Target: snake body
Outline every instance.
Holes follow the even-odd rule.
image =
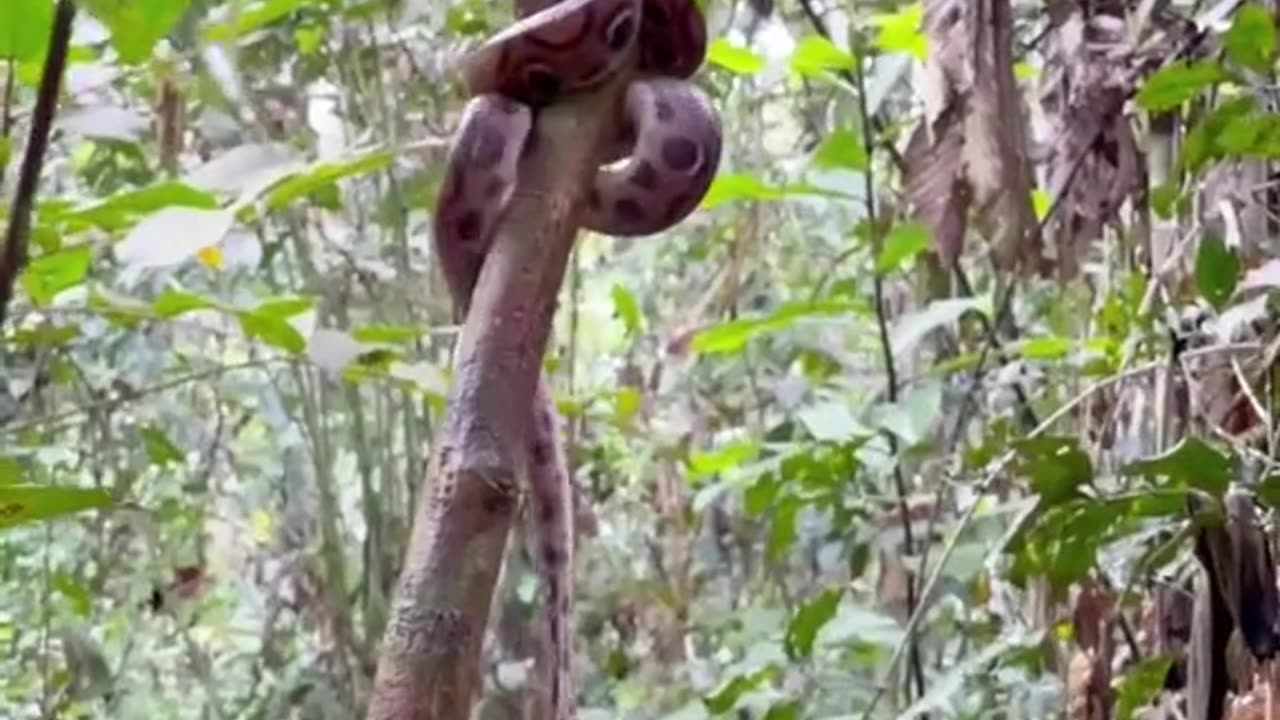
[[[634,72],[626,89],[614,137],[604,141],[598,152],[602,162],[579,216],[581,227],[618,237],[655,234],[682,221],[703,198],[719,166],[722,145],[720,119],[705,94],[688,80],[702,63],[707,45],[705,21],[692,0],[516,0],[517,21],[466,57],[461,72],[470,97],[453,140],[433,218],[435,249],[456,308],[465,313],[481,267],[517,188],[519,162],[540,109],[571,93],[589,91],[622,72]],[[558,418],[544,377],[533,401],[528,449],[533,515],[539,543],[537,555],[543,580],[552,658],[550,700],[553,719],[572,718],[572,574],[571,483],[558,438]]]

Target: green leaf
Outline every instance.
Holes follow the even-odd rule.
[[[0,457],[0,485],[9,485],[21,482],[25,474],[21,461],[13,457]]]
[[[1076,439],[1060,437],[1044,437],[1018,441],[1012,444],[1018,456],[1017,473],[1029,476],[1031,489],[1038,494],[1044,507],[1050,507],[1080,497],[1079,487],[1090,483],[1093,478],[1093,469],[1089,456],[1080,449]]]
[[[1242,95],[1226,101],[1215,108],[1189,130],[1184,145],[1180,162],[1187,171],[1194,172],[1201,168],[1207,161],[1222,156],[1222,150],[1218,142],[1219,137],[1236,119],[1248,116],[1255,110],[1256,102],[1251,95]]]
[[[753,75],[759,73],[766,65],[764,58],[749,49],[730,44],[725,38],[721,37],[714,40],[708,48],[706,60],[738,75]]]
[[[1227,247],[1222,239],[1212,232],[1207,232],[1202,236],[1196,259],[1194,272],[1197,286],[1202,296],[1219,312],[1224,309],[1235,290],[1240,276],[1241,269],[1240,262],[1235,252]]]
[[[67,515],[89,509],[110,507],[115,503],[110,494],[100,489],[24,484],[0,485],[0,528],[4,528]]]
[[[341,163],[321,163],[280,181],[265,196],[266,206],[272,211],[284,208],[297,199],[317,193],[321,190],[333,187],[340,180],[350,177],[356,177],[385,169],[391,165],[394,156],[389,151],[377,150]]]
[[[1127,670],[1119,685],[1116,696],[1116,720],[1131,720],[1163,687],[1172,659],[1167,657],[1157,657],[1143,660]]]
[[[701,203],[702,209],[710,209],[726,203],[743,200],[772,201],[784,198],[787,194],[785,189],[772,186],[753,176],[734,173],[720,173],[713,181]]]
[[[721,714],[726,713],[733,709],[739,698],[744,694],[759,687],[775,678],[779,673],[774,667],[766,667],[752,674],[736,676],[724,684],[712,694],[703,698],[703,702],[709,712],[713,714]]]
[[[1260,73],[1268,73],[1271,69],[1276,57],[1277,44],[1275,22],[1272,12],[1254,2],[1240,6],[1236,12],[1232,25],[1225,35],[1224,44],[1227,54],[1233,61]]]
[[[1074,342],[1071,338],[1055,337],[1042,337],[1026,340],[1021,347],[1022,358],[1030,360],[1058,360],[1067,356],[1074,346]]]
[[[104,200],[90,204],[63,214],[52,214],[50,220],[95,226],[107,230],[119,230],[127,227],[138,218],[168,207],[183,207],[210,210],[218,208],[218,202],[214,196],[177,181],[165,181],[146,187],[117,193]]]
[[[23,282],[25,289],[37,306],[47,306],[59,292],[79,285],[84,282],[92,261],[92,247],[88,244],[82,244],[36,258],[29,264],[23,275]]]
[[[1176,64],[1163,68],[1147,78],[1137,95],[1138,103],[1149,111],[1158,113],[1168,111],[1191,99],[1209,86],[1226,78],[1226,73],[1217,62],[1206,60],[1188,64]]]
[[[1177,202],[1181,194],[1181,189],[1177,183],[1164,183],[1152,189],[1151,194],[1151,207],[1161,219],[1169,220],[1173,217]]]
[[[774,508],[771,525],[771,530],[766,547],[766,556],[770,562],[778,562],[784,558],[798,536],[797,524],[798,514],[801,509],[801,503],[796,497],[786,497],[777,502]]]
[[[150,58],[154,45],[173,29],[189,4],[190,0],[83,0],[85,7],[109,28],[112,43],[124,64],[138,64]]]
[[[253,311],[238,313],[241,327],[246,336],[261,341],[266,344],[283,350],[291,355],[299,355],[306,349],[306,339],[286,319]]]
[[[756,458],[760,449],[757,443],[750,441],[742,441],[729,444],[714,451],[702,453],[691,453],[689,460],[691,479],[698,479],[725,472],[737,467]]]
[[[0,59],[9,59],[20,62],[39,60],[44,54],[50,37],[53,18],[53,0],[2,0],[0,4]]]
[[[1165,454],[1133,462],[1121,468],[1120,474],[1128,476],[1142,476],[1152,479],[1162,476],[1168,477],[1168,487],[1183,488],[1195,488],[1209,493],[1215,497],[1222,497],[1234,474],[1234,467],[1230,458],[1196,437],[1184,439]]]
[[[927,59],[929,47],[927,36],[922,32],[923,7],[921,2],[913,2],[901,8],[898,12],[873,16],[872,21],[879,29],[875,42],[876,46],[884,52],[903,52],[911,54],[922,62]]]
[[[851,303],[839,301],[828,301],[816,303],[788,303],[770,315],[759,318],[736,320],[702,330],[693,339],[692,346],[695,351],[708,354],[737,353],[752,339],[760,335],[774,333],[790,328],[802,321],[846,315],[856,309]]]
[[[642,315],[637,301],[633,293],[625,287],[619,284],[614,284],[611,293],[615,315],[622,320],[626,329],[626,336],[632,337],[638,334],[642,327]]]
[[[786,700],[772,705],[764,717],[764,720],[797,720],[801,717],[800,713],[802,706],[798,700]]]
[[[801,606],[788,624],[784,641],[788,656],[794,660],[809,657],[812,652],[813,645],[818,632],[836,615],[843,592],[839,589],[832,588],[825,591]]]
[[[823,77],[829,70],[853,70],[856,66],[856,60],[851,54],[837,47],[829,40],[819,35],[811,34],[801,40],[793,53],[790,64],[792,71],[803,76]]]
[[[86,587],[78,582],[74,575],[64,571],[60,571],[54,574],[52,585],[70,604],[73,612],[82,617],[88,617],[92,607],[92,595]]]
[[[148,425],[140,430],[145,450],[153,465],[165,466],[171,463],[180,465],[185,459],[185,454],[173,444],[163,430],[153,425]]]
[[[152,303],[151,310],[158,318],[169,319],[188,312],[206,309],[214,309],[220,307],[216,301],[183,291],[167,288],[158,295]]]
[[[282,319],[286,319],[311,310],[314,306],[315,302],[313,298],[301,297],[278,297],[264,301],[254,308],[252,312],[261,316]]]
[[[859,171],[865,171],[868,165],[868,159],[861,135],[856,129],[838,129],[827,136],[818,147],[813,158],[814,166],[824,169],[838,168]]]
[[[932,233],[928,226],[915,222],[902,222],[895,225],[886,239],[876,264],[877,273],[884,275],[895,271],[904,266],[932,244]]]

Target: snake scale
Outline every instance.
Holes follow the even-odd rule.
[[[689,80],[706,57],[706,22],[693,0],[515,0],[518,20],[467,56],[460,67],[469,97],[452,142],[433,217],[435,250],[456,309],[465,314],[483,263],[517,187],[518,167],[540,109],[571,93],[590,91],[624,71],[631,73],[614,135],[597,150],[602,162],[579,216],[580,226],[610,236],[642,236],[660,232],[682,221],[703,198],[719,166],[722,143],[720,119],[705,94]],[[572,619],[573,534],[571,509],[572,487],[559,439],[558,417],[545,380],[540,379],[533,403],[527,448],[538,562],[543,584],[551,655],[549,699],[552,719],[573,718]]]

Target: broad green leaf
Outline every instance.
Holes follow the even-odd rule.
[[[220,308],[219,304],[214,300],[171,288],[167,288],[154,299],[151,305],[152,312],[158,317],[164,319],[169,319],[188,312],[198,310]]]
[[[81,223],[109,230],[122,229],[137,217],[147,215],[168,207],[184,207],[208,210],[214,210],[219,206],[215,197],[179,181],[163,181],[150,186],[118,193],[100,201],[63,213],[53,215],[50,219],[70,223]]]
[[[876,265],[876,272],[883,275],[896,271],[907,264],[932,244],[932,232],[928,226],[915,222],[900,222],[893,227],[885,241]]]
[[[92,259],[92,247],[88,244],[81,244],[39,257],[30,262],[23,275],[23,286],[37,306],[47,306],[57,293],[83,283],[88,273]]]
[[[810,657],[817,633],[836,615],[843,592],[839,589],[832,588],[821,593],[801,606],[788,624],[784,642],[789,657],[794,660]]]
[[[1079,487],[1090,483],[1093,478],[1093,467],[1088,455],[1081,450],[1074,438],[1057,438],[1050,437],[1023,440],[1012,443],[1018,457],[1017,472],[1029,477],[1031,489],[1038,494],[1044,507],[1050,507],[1079,497]]]
[[[25,474],[21,461],[13,457],[0,457],[0,485],[9,485],[21,482]]]
[[[695,479],[725,472],[756,458],[759,452],[759,445],[748,440],[729,444],[717,450],[701,453],[697,452],[691,453],[689,460],[691,477]]]
[[[81,0],[86,8],[109,29],[112,44],[125,64],[139,64],[149,58],[156,43],[173,29],[189,4],[190,0]]]
[[[701,203],[701,208],[709,210],[726,203],[743,200],[772,201],[784,198],[787,193],[785,189],[769,185],[755,176],[733,173],[720,173],[713,181]]]
[[[1162,69],[1147,78],[1137,95],[1138,103],[1151,112],[1164,112],[1172,109],[1191,99],[1211,85],[1226,78],[1226,74],[1218,63],[1208,60],[1187,64],[1175,64]]]
[[[104,508],[114,505],[114,500],[107,491],[98,489],[28,484],[0,485],[0,528],[4,528],[67,515],[89,509]]]
[[[922,61],[927,59],[929,47],[927,36],[922,32],[923,10],[922,2],[913,2],[901,8],[896,12],[872,16],[872,23],[879,28],[875,42],[878,48],[885,52],[907,52]]]
[[[1227,247],[1221,238],[1211,232],[1205,232],[1200,241],[1194,270],[1197,287],[1203,297],[1216,309],[1220,311],[1224,309],[1235,290],[1240,277],[1241,268],[1240,261],[1235,252]]]
[[[1029,360],[1059,360],[1068,355],[1074,346],[1074,341],[1069,338],[1057,337],[1042,337],[1030,339],[1023,343],[1021,347],[1022,356]]]
[[[1218,138],[1229,125],[1239,118],[1250,116],[1256,108],[1256,100],[1248,94],[1229,99],[1215,108],[1188,131],[1180,161],[1183,167],[1190,172],[1198,171],[1207,161],[1222,156],[1222,151],[1218,144]]]
[[[391,165],[394,156],[388,151],[378,150],[342,163],[321,163],[280,181],[267,193],[265,201],[269,210],[280,210],[298,199],[332,186],[341,179],[360,176],[385,169]]]
[[[279,297],[266,300],[255,307],[252,312],[260,316],[282,319],[293,317],[310,310],[315,306],[314,298],[300,297]]]
[[[632,337],[638,334],[642,328],[642,314],[634,294],[627,288],[619,284],[614,284],[611,293],[615,315],[622,320],[628,337]]]
[[[19,62],[38,60],[44,55],[51,33],[54,6],[52,0],[1,0],[0,5],[0,59],[12,60]]]
[[[70,604],[73,612],[82,617],[88,617],[92,607],[92,595],[88,588],[79,582],[74,575],[64,571],[60,571],[54,574],[52,585]]]
[[[803,707],[799,700],[787,700],[773,704],[764,716],[764,720],[797,720],[801,717],[800,713]]]
[[[821,77],[831,70],[853,70],[856,66],[856,59],[848,52],[837,47],[829,40],[819,35],[812,34],[803,38],[798,44],[792,55],[790,66],[793,71],[801,75]]]
[[[277,316],[250,311],[238,313],[242,330],[248,337],[259,340],[268,345],[283,350],[291,355],[300,355],[306,350],[306,339],[287,320]]]
[[[1223,40],[1227,55],[1237,63],[1261,73],[1269,73],[1276,58],[1277,45],[1275,19],[1272,12],[1257,3],[1249,3],[1240,7],[1236,12],[1231,26]]]
[[[1168,477],[1168,487],[1194,488],[1207,492],[1216,497],[1221,497],[1225,492],[1235,472],[1233,464],[1229,457],[1195,437],[1184,439],[1168,452],[1162,455],[1133,462],[1121,468],[1120,474],[1130,476],[1140,475],[1153,479],[1160,476]]]
[[[1116,720],[1132,720],[1143,707],[1162,690],[1172,659],[1167,657],[1157,657],[1142,660],[1125,671],[1116,694]]]
[[[835,131],[826,136],[813,155],[813,165],[823,169],[848,169],[861,172],[867,169],[868,159],[861,135],[856,129],[844,128]]]
[[[856,307],[847,302],[827,301],[818,303],[792,303],[785,305],[770,315],[759,318],[736,320],[702,330],[693,339],[692,346],[695,351],[710,354],[739,352],[752,339],[760,335],[775,333],[789,328],[801,321],[843,315],[854,311]]]
[[[766,64],[764,58],[749,49],[733,45],[722,37],[714,40],[708,48],[706,60],[738,75],[754,75],[763,70]]]
[[[621,425],[626,423],[638,413],[642,406],[642,395],[636,388],[627,386],[621,388],[615,392],[614,397],[613,420],[615,424]]]

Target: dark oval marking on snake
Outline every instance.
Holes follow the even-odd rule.
[[[701,154],[697,143],[685,137],[670,137],[663,142],[661,152],[663,160],[670,169],[680,172],[686,172],[697,166]]]

